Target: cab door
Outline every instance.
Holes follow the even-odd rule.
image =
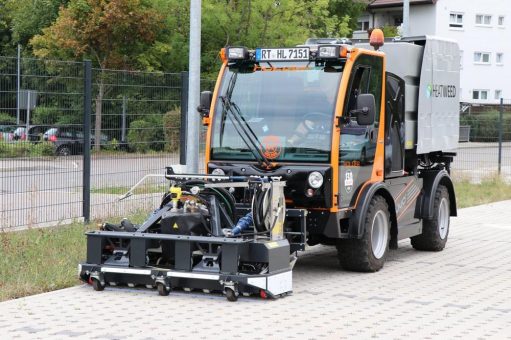
[[[380,112],[382,96],[383,62],[383,56],[360,54],[355,61],[351,73],[343,111],[344,123],[341,127],[340,132],[339,159],[339,205],[341,209],[353,206],[356,198],[363,184],[371,178],[376,151],[380,118]],[[375,118],[373,123],[366,125],[357,123],[357,111],[364,108],[357,108],[357,99],[362,94],[370,94],[374,97],[375,105]]]

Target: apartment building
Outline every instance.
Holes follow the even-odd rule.
[[[462,102],[486,104],[498,103],[501,98],[511,98],[511,0],[410,0],[410,36],[434,35],[456,40],[459,44],[461,52],[461,81],[460,98]],[[367,38],[367,29],[375,27],[394,26],[401,26],[402,20],[403,0],[374,0],[369,2],[366,12],[358,18],[359,28],[353,33],[354,38]]]

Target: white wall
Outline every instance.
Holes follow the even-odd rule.
[[[502,90],[502,98],[511,98],[511,1],[507,0],[438,0],[436,6],[436,35],[457,40],[463,53],[462,58],[461,83],[461,100],[474,103],[498,103],[495,97],[495,90]],[[449,15],[451,11],[463,13],[463,29],[449,28]],[[475,51],[490,52],[490,65],[474,64],[474,55]],[[476,26],[476,14],[487,14],[492,15],[491,27]],[[472,93],[473,89],[485,89],[489,91],[487,100],[472,100]],[[499,52],[503,53],[503,65],[496,65],[496,55]],[[499,27],[497,24],[499,15],[505,15],[504,27]]]
[[[432,5],[415,5],[410,7],[410,36],[434,35],[436,28],[436,6]]]

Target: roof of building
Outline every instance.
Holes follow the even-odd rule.
[[[368,5],[368,9],[383,8],[398,7],[402,7],[403,5],[403,0],[374,0]],[[410,0],[410,5],[435,4],[438,0]]]

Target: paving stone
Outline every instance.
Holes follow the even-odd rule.
[[[222,295],[193,292],[172,291],[167,297],[159,296],[155,290],[108,287],[102,292],[96,292],[86,285],[0,303],[0,339],[77,339],[225,339],[232,338],[255,339],[401,339],[511,339],[511,201],[459,210],[459,217],[453,219],[446,249],[441,252],[416,252],[407,240],[400,241],[398,250],[391,251],[385,267],[377,273],[353,273],[339,269],[334,247],[316,246],[301,255],[293,272],[293,295],[273,301],[252,297],[242,297],[235,303],[229,303]]]

